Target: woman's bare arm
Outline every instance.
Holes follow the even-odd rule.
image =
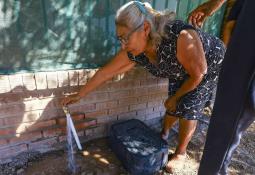
[[[87,95],[87,94],[95,89],[101,85],[105,82],[110,79],[116,75],[126,72],[131,69],[137,64],[128,58],[127,53],[125,50],[120,50],[114,57],[110,62],[103,67],[99,69],[93,77],[83,86],[78,94],[71,96],[68,97],[62,100],[61,103],[64,107],[65,106],[69,104],[77,102],[81,98]]]
[[[205,55],[201,41],[198,35],[195,30],[182,30],[180,34],[177,41],[177,58],[180,63],[184,68],[188,74],[189,75],[188,79],[187,79],[176,93],[174,97],[179,98],[185,94],[193,90],[199,85],[203,78],[204,74],[208,73],[207,72],[207,64],[206,60]]]

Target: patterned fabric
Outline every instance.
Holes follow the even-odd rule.
[[[176,20],[167,24],[165,28],[168,37],[163,39],[159,45],[156,50],[157,54],[157,58],[159,61],[158,65],[155,65],[149,62],[149,60],[143,52],[137,56],[133,56],[130,52],[127,52],[129,59],[136,62],[142,66],[155,76],[165,78],[169,78],[169,96],[174,95],[176,91],[180,88],[183,83],[189,76],[186,72],[182,65],[177,61],[176,55],[177,39],[181,30],[187,29],[191,29],[196,30],[202,42],[205,55],[207,62],[207,74],[203,78],[200,84],[193,90],[181,97],[177,105],[177,108],[175,112],[166,111],[168,114],[174,116],[178,117],[182,117],[189,120],[195,120],[202,116],[202,112],[204,107],[208,106],[212,103],[212,99],[216,91],[216,87],[218,79],[218,76],[225,52],[225,48],[221,40],[213,36],[203,32],[199,29],[195,29],[194,27],[183,22],[184,21]]]

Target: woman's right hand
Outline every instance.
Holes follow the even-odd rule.
[[[202,4],[192,11],[189,15],[188,19],[189,23],[196,27],[202,27],[202,26],[206,19],[207,18],[212,15],[221,7],[224,2],[224,0],[210,0]]]
[[[61,100],[61,104],[62,106],[66,106],[70,104],[72,104],[78,102],[81,98],[79,94],[76,94],[68,96]]]

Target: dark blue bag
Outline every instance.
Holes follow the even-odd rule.
[[[143,123],[139,120],[135,119],[131,119],[123,122],[117,123],[112,125],[110,131],[110,145],[114,153],[115,153],[129,173],[133,175],[152,175],[159,170],[166,164],[168,156],[168,146],[167,142],[161,139],[160,135],[156,133]]]

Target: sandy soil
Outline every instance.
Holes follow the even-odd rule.
[[[83,145],[84,151],[76,153],[76,164],[79,171],[77,174],[84,175],[123,175],[128,174],[114,154],[108,146],[106,138],[92,140]],[[67,166],[67,153],[64,151],[57,151],[41,155],[34,155],[33,159],[30,159],[28,155],[25,156],[30,160],[26,160],[20,158],[15,160],[24,161],[27,163],[20,164],[17,168],[16,164],[2,165],[0,167],[0,174],[3,175],[7,174],[32,175],[68,175]],[[244,135],[240,145],[234,155],[229,170],[230,175],[250,175],[255,174],[255,123],[253,123]],[[188,157],[183,167],[175,170],[174,174],[179,175],[192,175],[197,173],[197,171],[202,153],[207,128],[206,124],[200,123],[197,128],[197,130],[188,148]],[[172,130],[169,140],[169,152],[173,152],[177,142],[177,134]],[[159,172],[158,174],[169,175],[165,172]]]

